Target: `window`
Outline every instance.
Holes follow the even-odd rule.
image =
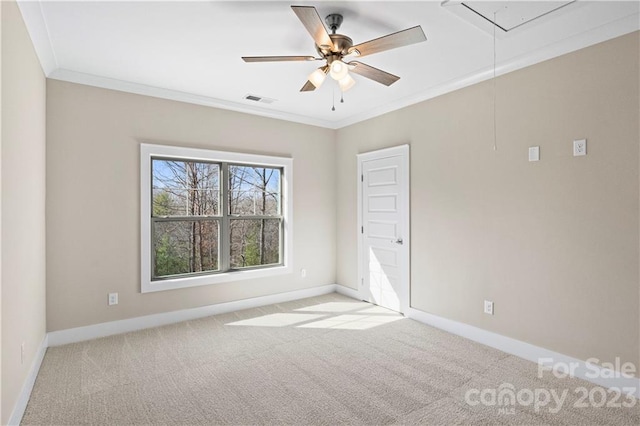
[[[285,158],[142,144],[141,149],[141,250],[142,292],[157,291],[289,273],[291,269],[291,186],[289,181],[292,171],[292,160]]]

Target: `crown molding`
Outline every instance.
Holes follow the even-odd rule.
[[[398,110],[489,79],[493,77],[493,68],[484,68],[427,89],[415,94],[351,116],[341,120],[332,121],[319,119],[281,111],[189,93],[94,75],[61,68],[58,63],[50,39],[46,21],[42,12],[41,1],[30,1],[22,0],[18,3],[45,75],[49,78],[108,89],[206,106],[336,130],[345,127]],[[496,75],[501,75],[584,48],[607,40],[640,30],[640,14],[636,13],[600,26],[504,62],[498,63],[495,71]]]
[[[58,63],[52,46],[47,24],[42,11],[42,6],[40,1],[16,1],[19,8],[31,39],[38,58],[44,73],[48,77],[52,72],[58,68]]]
[[[243,113],[304,124],[327,128],[335,128],[333,123],[327,121],[281,111],[264,109],[252,106],[205,96],[136,83],[89,74],[65,69],[56,69],[47,78],[119,91],[152,97],[223,109]]]
[[[583,48],[640,30],[640,14],[633,14],[619,20],[615,20],[596,28],[520,56],[497,64],[495,72],[498,76],[573,52]],[[475,71],[467,75],[449,81],[420,92],[413,96],[407,97],[374,109],[357,114],[335,123],[333,128],[338,129],[345,127],[394,111],[404,108],[489,79],[493,77],[493,68],[489,67]]]

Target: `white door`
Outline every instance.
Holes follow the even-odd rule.
[[[409,145],[401,146],[358,155],[359,185],[358,207],[359,229],[360,294],[363,300],[404,314],[409,306],[409,258],[410,254],[409,209]]]

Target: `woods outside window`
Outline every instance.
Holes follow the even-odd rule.
[[[292,159],[142,144],[141,148],[142,274],[142,292],[154,291],[264,276],[289,272],[290,256],[289,252],[291,204],[290,198],[291,186],[288,180],[291,173]]]

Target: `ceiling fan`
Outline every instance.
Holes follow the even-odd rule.
[[[300,90],[302,92],[312,91],[321,86],[328,74],[337,81],[340,88],[343,92],[349,90],[355,83],[349,72],[355,73],[385,85],[389,86],[401,78],[358,61],[344,62],[345,57],[360,57],[420,42],[427,40],[421,26],[416,26],[362,43],[354,45],[352,39],[344,35],[336,33],[343,21],[343,16],[339,14],[329,14],[325,20],[331,31],[330,35],[326,29],[315,7],[309,6],[291,6],[291,7],[314,40],[317,52],[322,57],[306,56],[263,56],[241,57],[246,62],[312,61],[319,60],[326,60],[326,64],[313,72]]]

